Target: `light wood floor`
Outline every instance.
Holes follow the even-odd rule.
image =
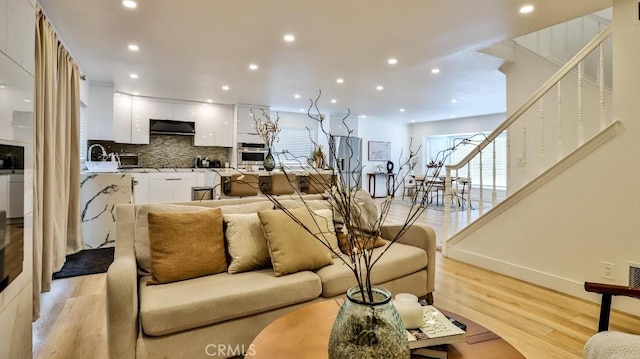
[[[514,346],[526,357],[532,359],[562,359],[581,358],[583,344],[594,333],[597,326],[598,305],[568,296],[437,255],[435,304],[441,308],[455,312],[477,322],[498,334]],[[33,357],[70,359],[81,358],[107,358],[105,315],[105,274],[54,280],[51,292],[42,295],[42,316],[33,326]],[[640,318],[613,312],[611,329],[640,334]],[[439,235],[442,231],[442,212],[429,210],[419,221],[432,225]],[[408,208],[402,205],[393,205],[388,222],[401,218]]]

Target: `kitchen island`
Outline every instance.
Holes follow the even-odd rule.
[[[113,247],[115,243],[116,228],[115,223],[115,209],[118,204],[132,203],[132,186],[131,175],[127,173],[82,173],[80,185],[80,199],[82,235],[85,249],[93,249],[98,248]]]

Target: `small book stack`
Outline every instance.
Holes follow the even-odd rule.
[[[453,322],[433,306],[428,305],[423,307],[423,318],[424,322],[423,326],[417,329],[407,329],[407,335],[412,353],[432,358],[447,359],[447,345],[457,343],[464,342],[466,338],[465,328],[464,324]]]

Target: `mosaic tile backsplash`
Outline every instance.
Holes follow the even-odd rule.
[[[146,168],[158,168],[167,167],[188,168],[193,167],[193,158],[198,156],[205,158],[220,160],[222,165],[226,162],[230,162],[232,148],[209,146],[193,146],[194,139],[192,136],[170,135],[150,135],[150,140],[148,145],[144,144],[127,144],[117,143],[110,141],[104,141],[88,140],[88,146],[98,143],[104,146],[108,152],[113,152],[136,153],[141,156],[142,166]],[[92,160],[98,160],[99,149],[92,150]]]

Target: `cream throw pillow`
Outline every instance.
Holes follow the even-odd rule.
[[[225,235],[228,246],[228,252],[232,260],[227,271],[231,274],[239,273],[268,267],[271,264],[266,240],[264,236],[260,219],[257,213],[250,213],[248,214],[224,214],[223,217],[226,227]]]
[[[154,278],[148,284],[163,284],[223,272],[227,266],[224,244],[222,214],[220,209],[210,209],[203,211],[175,213],[159,212],[148,212],[149,236],[151,255],[151,267]]]
[[[277,277],[305,270],[314,270],[333,263],[330,250],[326,247],[314,236],[297,223],[286,213],[280,210],[267,210],[258,212],[268,246],[274,273]],[[298,220],[315,233],[324,232],[332,233],[335,238],[331,213],[328,218],[318,215],[312,216],[306,208],[290,209],[290,211]],[[323,229],[319,229],[315,222],[327,225]]]

